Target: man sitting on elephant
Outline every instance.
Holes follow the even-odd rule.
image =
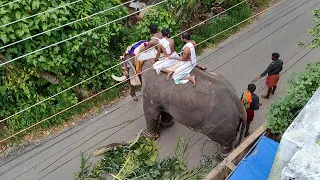
[[[173,80],[174,80],[175,84],[184,84],[190,81],[194,84],[192,85],[195,86],[196,84],[195,76],[190,76],[191,71],[196,67],[197,60],[196,59],[196,54],[193,39],[192,41],[190,35],[188,32],[184,32],[181,37],[181,41],[185,43],[185,45],[182,49],[182,56],[180,57],[171,57],[179,61],[178,66],[175,70],[172,76]]]
[[[173,57],[179,58],[179,55],[175,52],[174,51],[174,40],[168,37],[170,33],[168,29],[163,29],[162,32],[163,37],[159,42],[157,49],[158,52],[156,58],[154,59],[155,63],[154,62],[153,67],[156,71],[158,75],[162,72],[167,73],[168,73],[167,79],[167,81],[172,73],[173,72],[166,69],[167,68],[173,66],[180,61],[177,60]],[[161,59],[158,61],[159,57]],[[159,56],[163,55],[162,56],[162,57]]]
[[[163,38],[161,32],[158,32],[158,26],[155,24],[151,24],[149,27],[151,35],[151,40],[148,42],[146,47],[142,53],[140,54],[139,55],[137,59],[138,59],[138,61],[136,65],[136,69],[137,73],[141,73],[143,64],[143,62],[147,60],[153,59],[155,58],[157,54],[157,50],[155,46],[157,46],[160,40],[161,39]]]

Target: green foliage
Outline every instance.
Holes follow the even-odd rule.
[[[3,110],[0,114],[1,119],[19,111],[61,91],[110,67],[118,63],[113,49],[117,48],[117,44],[112,44],[113,40],[118,38],[122,31],[122,21],[106,25],[105,24],[113,20],[128,14],[126,7],[119,7],[121,8],[106,12],[101,15],[92,17],[65,27],[53,31],[0,50],[0,54],[2,54],[9,60],[44,47],[66,39],[101,25],[105,25],[101,28],[69,41],[33,54],[19,60],[11,64],[6,68],[1,68],[1,106]],[[32,18],[9,25],[0,29],[0,47],[37,34],[89,15],[110,8],[122,2],[116,0],[84,0],[79,3]],[[89,92],[93,93],[98,92],[115,84],[115,81],[110,81],[111,73],[119,73],[121,68],[104,73],[97,77],[77,87],[82,89],[82,95],[77,91],[69,91],[47,101],[19,115],[12,118],[6,122],[11,131],[16,131],[29,126],[40,120],[60,111],[79,102],[80,98],[87,95]],[[55,0],[51,1],[39,0],[22,0],[22,1],[0,8],[0,13],[2,16],[0,24],[1,25],[45,11],[52,7],[56,7],[70,2],[69,1]],[[68,119],[54,118],[47,123],[43,123],[42,126],[46,127],[51,124],[58,124]],[[59,82],[56,84],[52,84],[49,79],[54,79]]]
[[[200,42],[205,40],[237,24],[251,16],[252,12],[251,7],[247,4],[243,4],[231,10],[225,15],[219,18],[215,18],[213,19],[208,23],[200,27],[196,28],[192,36],[193,40],[194,40],[199,43]],[[205,42],[198,46],[197,47],[198,52],[207,47],[213,44],[216,44],[227,38],[235,32],[239,30],[241,27],[245,25],[245,23],[242,23],[244,24],[235,27]]]
[[[309,44],[307,44],[304,42],[298,42],[298,45],[311,47],[312,48],[316,48],[320,47],[320,9],[318,9],[313,11],[313,15],[316,17],[313,19],[315,26],[309,29],[308,32],[308,33],[314,37],[313,41]]]
[[[152,23],[158,24],[160,30],[167,27],[171,32],[172,37],[186,28],[195,24],[200,19],[196,15],[203,13],[210,12],[214,4],[218,4],[224,8],[230,8],[241,0],[168,0],[168,2],[147,11],[143,21],[138,22],[137,26],[131,26],[124,20],[111,23],[107,23],[128,14],[128,10],[123,6],[96,16],[78,22],[0,50],[0,54],[5,56],[9,60],[69,38],[96,27],[104,25],[103,27],[66,42],[35,53],[12,63],[5,67],[0,67],[0,120],[22,110],[92,76],[119,63],[118,58],[129,45],[142,39],[150,39],[148,25]],[[118,0],[82,0],[81,2],[10,25],[0,28],[0,47],[4,46],[73,21],[115,6],[122,2]],[[111,78],[111,74],[121,74],[121,66],[114,68],[67,92],[61,94],[43,103],[7,120],[5,124],[10,129],[5,135],[13,133],[29,126],[79,102],[83,99],[116,84]],[[22,0],[16,3],[0,8],[0,26],[19,19],[27,17],[70,2],[69,0]],[[203,40],[249,17],[253,10],[246,3],[218,18],[215,18],[206,24],[193,30],[192,38],[198,42]],[[85,112],[95,106],[120,95],[123,86],[111,90],[102,95],[67,111],[39,125],[35,129],[41,129],[66,122],[74,116]],[[199,46],[198,50],[219,42],[241,27],[237,27]],[[182,46],[179,37],[175,38],[177,52]],[[3,0],[0,4],[4,4],[11,1]]]
[[[287,93],[284,97],[277,101],[271,104],[268,110],[267,115],[268,128],[270,129],[272,133],[283,133],[288,127],[292,122],[300,111],[305,105],[319,87],[320,85],[320,63],[313,63],[308,65],[305,71],[298,73],[294,73],[291,77],[288,82],[289,84],[289,88]]]
[[[145,14],[144,17],[144,21],[139,22],[137,28],[136,26],[136,31],[140,33],[141,35],[141,39],[149,39],[150,34],[149,31],[148,26],[152,23],[154,23],[158,25],[159,30],[165,29],[169,29],[171,33],[172,32],[176,32],[180,30],[181,22],[177,21],[179,22],[174,21],[174,14],[172,14],[168,11],[161,7],[157,7],[153,9],[152,9]]]
[[[183,179],[194,180],[201,179],[209,172],[209,168],[203,167],[188,171],[186,169],[186,150],[187,144],[185,138],[179,138],[174,157],[158,161],[158,151],[160,148],[156,142],[143,137],[139,137],[138,141],[131,144],[126,144],[121,146],[115,147],[103,154],[103,156],[95,165],[91,166],[88,161],[88,158],[82,157],[82,160],[80,168],[80,172],[76,174],[75,178],[76,180],[93,179],[105,179],[107,173],[117,179],[137,179],[142,180],[157,179],[161,179],[165,180],[170,179]]]

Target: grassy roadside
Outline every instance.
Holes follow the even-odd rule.
[[[87,117],[100,111],[105,105],[109,104],[118,98],[122,95],[124,95],[123,91],[125,87],[121,85],[121,87],[113,89],[82,104],[55,117],[57,119],[56,123],[51,123],[45,122],[41,129],[37,128],[33,128],[11,139],[5,144],[0,144],[0,152],[6,150],[9,146],[23,142],[28,142],[43,138],[55,133],[59,132],[63,129],[71,125],[71,126],[75,124],[81,120]],[[202,41],[240,22],[249,17],[254,13],[253,8],[247,5],[243,7],[234,9],[226,14],[214,19],[208,23],[200,27],[196,28],[193,32],[192,38],[197,42]],[[209,47],[217,44],[221,42],[229,37],[236,32],[240,30],[240,28],[244,27],[250,22],[248,22],[234,28],[202,44],[197,48],[198,54],[203,50]],[[17,132],[6,132],[2,131],[0,134],[0,139],[7,137]],[[182,44],[177,43],[177,48],[182,47]],[[178,38],[175,42],[180,42]]]

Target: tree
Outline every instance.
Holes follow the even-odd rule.
[[[0,117],[3,118],[33,104],[94,75],[118,63],[115,59],[115,49],[120,46],[113,40],[118,38],[122,32],[123,22],[119,21],[109,24],[106,23],[128,14],[127,10],[124,6],[64,27],[0,50],[0,54],[2,54],[1,61],[4,62],[45,47],[79,34],[101,25],[102,27],[74,39],[32,54],[0,68],[1,74],[1,80],[0,89],[1,99],[6,99],[9,101],[1,103],[1,107],[6,112],[1,112]],[[84,0],[69,6],[3,27],[0,30],[0,47],[10,44],[75,20],[89,16],[89,15],[113,7],[121,2],[118,0]],[[84,99],[97,92],[114,84],[113,80],[108,82],[111,72],[106,72],[95,78],[74,88],[73,92],[69,92],[56,97],[40,106],[37,106],[35,111],[39,110],[44,111],[43,116],[37,116],[37,119],[48,116],[62,109],[78,102],[78,99]],[[60,6],[71,2],[63,0],[54,0],[50,1],[42,0],[21,0],[20,2],[14,3],[0,8],[1,19],[0,25],[4,25],[13,21],[46,11],[51,8]],[[16,116],[15,119],[8,121],[10,122],[21,121],[22,116]],[[112,72],[118,72],[121,68],[114,68]]]

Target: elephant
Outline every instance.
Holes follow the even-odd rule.
[[[211,140],[221,144],[221,154],[228,155],[235,147],[233,144],[239,145],[243,139],[245,128],[247,124],[247,116],[246,111],[241,101],[232,85],[220,75],[201,70],[195,67],[191,73],[197,77],[197,85],[191,88],[191,83],[177,85],[171,80],[166,80],[166,75],[162,74],[158,75],[152,68],[153,61],[149,60],[144,62],[142,69],[143,71],[141,79],[142,79],[143,108],[147,126],[144,134],[149,137],[158,139],[160,127],[166,128],[172,126],[174,121],[176,121],[188,127],[193,130],[207,135]],[[129,53],[124,59],[131,59],[131,62],[134,66],[134,59]],[[131,96],[136,96],[133,87],[129,84]],[[127,68],[128,75],[132,68]],[[237,134],[241,135],[237,141]]]

